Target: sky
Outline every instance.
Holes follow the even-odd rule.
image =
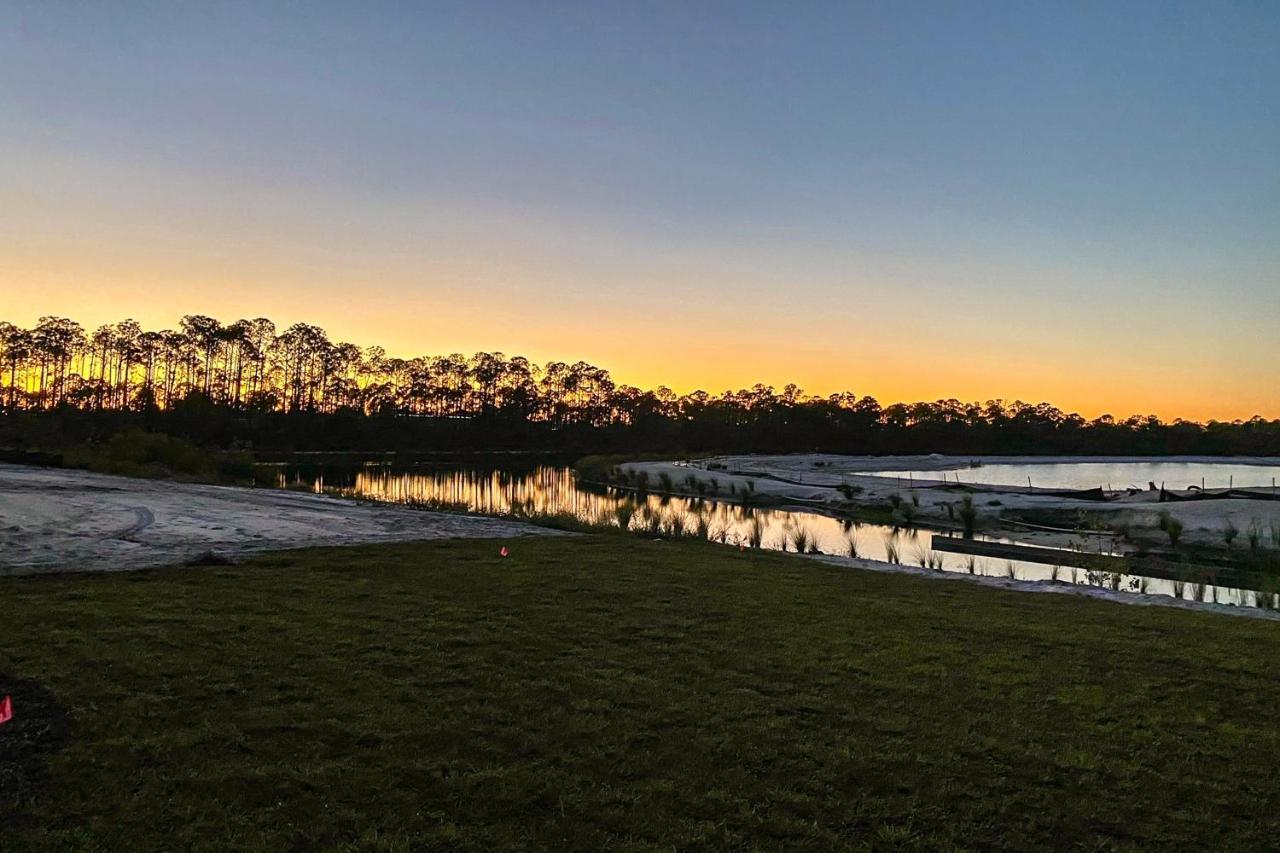
[[[26,325],[43,315],[69,316],[90,328],[132,316],[148,328],[172,327],[186,313],[315,323],[342,339],[404,356],[485,350],[601,365],[622,382],[687,392],[795,382],[813,394],[848,390],[885,400],[1045,400],[1078,413],[1225,419],[1280,415],[1280,5],[1273,2],[489,3],[0,2],[0,318]]]

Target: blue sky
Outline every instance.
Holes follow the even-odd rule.
[[[997,3],[773,4],[142,4],[5,3],[0,54],[0,285],[24,294],[0,315],[19,321],[58,312],[95,324],[127,315],[158,325],[191,311],[316,321],[340,336],[408,353],[483,349],[598,361],[630,381],[718,390],[759,379],[896,397],[1045,397],[1068,408],[1208,417],[1280,415],[1274,395],[1280,284],[1280,12],[1276,4]]]

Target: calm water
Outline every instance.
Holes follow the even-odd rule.
[[[929,529],[905,529],[876,524],[854,523],[809,511],[745,507],[720,501],[652,495],[640,499],[621,490],[580,487],[571,468],[551,465],[499,468],[416,466],[402,469],[378,463],[344,469],[309,466],[281,466],[270,480],[277,487],[307,488],[316,492],[409,505],[444,506],[498,516],[516,513],[569,513],[582,520],[617,524],[620,504],[635,509],[628,526],[639,530],[649,516],[669,525],[678,518],[690,531],[703,524],[707,536],[730,545],[749,544],[757,535],[763,549],[794,550],[797,533],[803,531],[822,553],[848,556],[851,540],[859,557],[890,562],[893,551],[904,565],[939,564],[944,571],[1008,577],[1011,571],[1018,580],[1050,581],[1056,569],[1042,564],[991,559],[931,551]],[[1254,592],[1210,585],[1178,584],[1162,579],[1091,572],[1068,567],[1057,569],[1057,580],[1249,606],[1257,604]],[[1083,536],[1076,545],[1078,551],[1108,553],[1109,541]],[[991,537],[989,541],[1017,541]]]
[[[1236,487],[1270,487],[1280,482],[1280,464],[1262,465],[1225,462],[1116,462],[1096,461],[1060,463],[996,463],[945,470],[901,470],[870,472],[877,476],[919,480],[958,480],[963,483],[1025,487],[1029,477],[1034,487],[1065,489],[1124,489],[1131,486],[1146,489],[1150,483],[1176,490],[1203,486],[1209,489]]]

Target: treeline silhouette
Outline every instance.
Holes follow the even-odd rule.
[[[779,391],[765,385],[714,395],[699,391],[679,396],[664,387],[648,390],[614,382],[607,370],[583,362],[535,364],[522,357],[493,353],[395,358],[379,348],[332,341],[321,327],[299,323],[281,331],[263,317],[225,324],[205,315],[188,315],[175,330],[146,331],[130,319],[88,333],[70,318],[43,317],[30,329],[0,320],[0,442],[27,447],[104,438],[123,430],[139,428],[181,436],[208,444],[271,450],[436,450],[661,451],[907,453],[1280,454],[1280,420],[1164,422],[1154,416],[1083,418],[1045,403],[937,401],[886,405],[851,392],[811,397],[792,384]]]

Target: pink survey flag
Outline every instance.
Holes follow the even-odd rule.
[[[10,696],[6,695],[0,702],[0,724],[6,723],[13,719],[12,701]]]
[[[509,552],[507,546],[502,546],[500,550],[500,556],[505,558],[505,557],[509,556]]]

